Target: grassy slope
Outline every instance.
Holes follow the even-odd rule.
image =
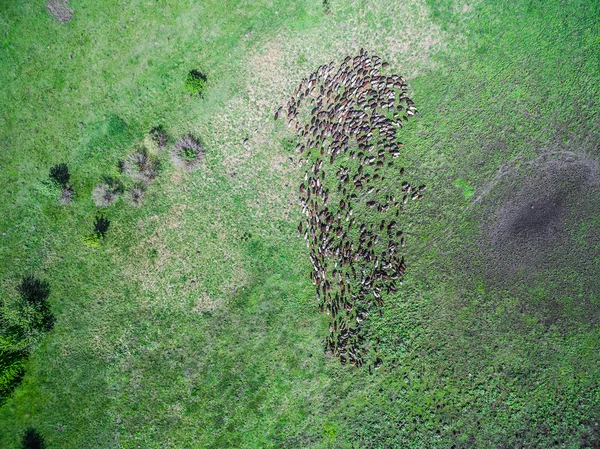
[[[497,5],[483,3],[460,15],[444,5],[431,4],[432,20],[466,40],[438,56],[435,71],[427,72],[412,61],[407,70],[423,74],[409,81],[422,117],[405,131],[406,163],[429,187],[430,199],[412,216],[414,257],[404,290],[372,324],[387,363],[376,375],[345,369],[323,357],[320,348],[324,322],[314,309],[305,250],[293,236],[296,210],[270,190],[284,188],[296,171],[271,169],[273,161],[265,151],[238,162],[245,149],[238,143],[257,124],[244,94],[248,51],[281,33],[300,42],[336,23],[362,17],[374,31],[374,45],[385,56],[386,36],[396,27],[378,15],[364,14],[371,6],[333,5],[332,15],[324,18],[316,1],[305,9],[294,2],[229,2],[224,15],[219,2],[111,5],[94,6],[72,2],[77,19],[66,27],[52,22],[38,2],[2,7],[2,66],[11,67],[0,75],[8,100],[1,114],[3,137],[1,152],[3,194],[0,206],[5,214],[0,261],[5,295],[24,272],[35,270],[51,281],[53,306],[59,321],[46,343],[31,359],[26,379],[0,411],[0,446],[14,447],[21,429],[33,424],[45,436],[49,447],[161,447],[169,442],[175,447],[485,447],[525,445],[578,447],[590,423],[598,418],[598,383],[598,330],[575,326],[571,334],[547,329],[530,316],[516,314],[518,299],[452,269],[451,258],[472,227],[456,178],[481,189],[504,161],[555,141],[558,128],[566,135],[593,128],[598,120],[598,26],[590,19],[599,15],[592,4],[528,3],[499,12]],[[118,205],[106,212],[112,222],[106,247],[92,252],[81,245],[79,237],[89,231],[96,211],[88,197],[93,187],[150,127],[162,121],[175,136],[193,129],[213,148],[201,173],[178,177],[164,157],[165,170],[140,211]],[[68,160],[79,197],[76,206],[63,210],[34,194],[34,180],[45,177],[48,165]],[[180,85],[188,69],[205,69],[214,85],[202,102],[181,95]],[[297,59],[300,50],[282,58],[294,75],[312,71],[314,54]],[[275,152],[282,133],[275,127],[265,146]],[[450,228],[455,232],[447,242],[440,235]]]

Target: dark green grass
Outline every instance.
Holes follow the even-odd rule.
[[[562,328],[548,327],[534,312],[521,312],[521,301],[543,302],[552,286],[545,271],[530,288],[512,294],[459,265],[454,258],[477,238],[478,220],[465,189],[471,187],[476,198],[501,165],[517,155],[534,156],[536,149],[568,144],[573,135],[592,134],[599,119],[596,101],[600,84],[598,8],[595,3],[517,2],[509,6],[486,2],[461,15],[459,5],[432,2],[432,21],[466,38],[436,56],[437,69],[410,81],[411,95],[422,115],[400,133],[409,152],[398,163],[428,187],[426,199],[407,214],[409,272],[401,293],[387,300],[383,316],[371,316],[370,335],[378,339],[384,366],[374,374],[341,366],[321,353],[326,319],[317,314],[306,249],[295,235],[296,216],[287,221],[259,215],[249,205],[265,185],[281,185],[282,174],[249,166],[250,182],[242,187],[226,174],[219,151],[208,146],[206,168],[176,184],[165,154],[165,169],[148,190],[142,209],[132,209],[121,202],[104,212],[112,223],[101,248],[85,248],[80,237],[92,232],[96,211],[89,194],[103,175],[116,175],[116,163],[158,122],[175,136],[205,127],[215,113],[222,113],[236,89],[243,84],[238,72],[246,51],[283,26],[305,33],[325,20],[320,2],[227,3],[227,15],[218,3],[164,2],[150,6],[142,2],[86,4],[72,1],[76,18],[67,26],[53,22],[40,2],[1,4],[1,22],[0,79],[7,106],[1,109],[0,176],[2,221],[0,253],[1,295],[11,295],[14,282],[26,272],[42,273],[52,286],[51,303],[57,322],[45,342],[30,358],[24,380],[0,410],[0,447],[18,447],[24,430],[34,426],[50,447],[162,447],[169,442],[177,447],[485,448],[514,447],[594,447],[598,442],[600,339],[597,326],[582,324],[577,307],[565,308]],[[64,208],[36,194],[35,181],[46,178],[50,165],[67,161],[77,196],[75,205]],[[588,292],[598,266],[598,258],[567,273],[565,301]],[[185,96],[183,84],[187,72],[198,66],[210,79],[203,102]],[[597,249],[597,213],[573,236],[584,252]],[[216,309],[191,312],[201,293],[228,299]],[[175,220],[173,205],[188,206],[180,221]],[[240,285],[228,285],[242,270],[247,273]],[[142,277],[136,264],[149,266]]]

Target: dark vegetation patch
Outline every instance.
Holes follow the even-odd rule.
[[[110,225],[110,221],[108,219],[101,215],[100,215],[96,217],[94,224],[94,232],[98,233],[103,237],[105,236],[108,230]]]
[[[47,282],[39,280],[32,276],[26,276],[21,282],[18,287],[19,294],[26,300],[33,305],[38,306],[44,303],[50,293],[50,288]]]
[[[23,378],[27,358],[41,342],[45,334],[51,330],[55,320],[47,300],[50,294],[50,286],[48,282],[39,279],[32,275],[28,275],[22,279],[15,289],[17,294],[15,297],[7,297],[5,301],[0,301],[0,403],[4,401]]]
[[[62,163],[51,167],[49,176],[54,182],[63,187],[67,185],[70,179],[70,174],[66,163]]]
[[[66,23],[71,21],[73,16],[73,9],[68,7],[68,0],[48,0],[46,6],[47,9],[51,16],[57,21],[62,23]]]
[[[45,443],[43,438],[34,428],[30,428],[26,430],[26,431],[23,437],[21,449],[45,449]]]
[[[298,226],[298,235],[303,236],[311,250],[310,257],[313,267],[311,278],[315,286],[319,310],[331,316],[325,352],[339,358],[341,364],[363,365],[369,353],[364,324],[371,313],[382,312],[383,296],[395,293],[403,278],[406,268],[404,257],[404,239],[400,215],[408,201],[422,199],[425,186],[415,187],[402,180],[404,168],[394,167],[394,159],[400,156],[402,144],[398,142],[396,131],[417,111],[407,93],[407,86],[401,76],[385,73],[389,65],[376,55],[370,56],[363,49],[353,58],[349,56],[337,67],[334,62],[320,67],[305,79],[294,91],[285,109],[279,108],[275,113],[275,120],[283,113],[298,133],[297,149],[301,157],[300,162],[309,166],[299,189],[302,212],[306,217]],[[374,354],[371,367],[378,369],[383,361]]]

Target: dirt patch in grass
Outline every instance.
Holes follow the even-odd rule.
[[[73,16],[73,9],[68,7],[68,0],[48,0],[46,6],[47,9],[51,16],[57,21],[62,23],[66,23],[71,21]]]
[[[491,273],[502,278],[508,277],[518,271],[534,270],[559,264],[568,259],[573,249],[571,234],[574,226],[589,219],[594,212],[595,198],[599,193],[600,181],[597,161],[572,153],[558,153],[553,157],[542,157],[535,160],[503,181],[494,198],[488,200],[491,204],[486,208],[489,212],[488,219],[484,225],[485,233],[482,243],[487,246],[492,263],[490,267]],[[562,253],[562,257],[558,257],[557,251]]]
[[[455,266],[464,268],[471,278],[483,279],[487,289],[506,293],[518,299],[520,313],[529,314],[549,326],[554,325],[568,327],[596,322],[600,307],[598,300],[600,289],[596,274],[600,256],[598,221],[600,217],[600,164],[589,152],[569,149],[542,152],[539,156],[504,169],[502,176],[495,178],[493,187],[483,196],[478,196],[478,206],[473,212],[480,224],[479,229],[472,234],[472,241],[466,241]]]

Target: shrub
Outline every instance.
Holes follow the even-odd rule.
[[[99,233],[94,232],[94,233],[83,236],[83,243],[90,247],[96,248],[100,246],[102,239],[102,235]]]
[[[100,207],[105,207],[109,206],[113,204],[117,201],[118,197],[122,190],[121,182],[112,178],[105,178],[104,182],[100,184],[93,190],[92,195],[95,201],[95,204]]]
[[[173,160],[176,165],[183,168],[188,171],[190,171],[197,167],[204,159],[204,151],[202,146],[199,141],[194,138],[190,135],[187,135],[177,142],[173,150]]]
[[[70,175],[68,167],[65,163],[61,163],[51,167],[49,176],[55,183],[61,186],[66,187],[70,179]]]
[[[207,79],[205,75],[199,71],[195,70],[191,70],[188,74],[185,81],[185,88],[186,92],[192,95],[198,95],[200,96],[205,86]]]
[[[127,191],[126,197],[126,201],[130,204],[137,207],[141,205],[141,203],[144,193],[144,184],[136,184]]]
[[[73,203],[74,197],[74,191],[72,186],[71,185],[67,185],[63,187],[62,186],[58,200],[61,205],[66,205],[72,203]]]
[[[45,449],[45,444],[40,434],[34,429],[30,428],[25,432],[22,443],[22,449]]]
[[[158,161],[150,156],[145,148],[143,148],[138,151],[130,155],[127,161],[124,162],[124,172],[136,180],[144,182],[142,183],[150,184],[158,175],[159,165]]]
[[[150,135],[152,139],[157,145],[160,149],[164,149],[167,146],[169,138],[163,126],[160,123],[158,126],[154,127],[150,130]]]
[[[110,225],[110,221],[104,217],[100,215],[96,217],[94,225],[94,232],[100,234],[102,238],[104,237]]]
[[[37,180],[34,185],[35,190],[35,194],[50,199],[55,200],[59,194],[60,190],[60,186],[52,179],[45,179],[43,180]]]
[[[50,288],[48,283],[44,281],[41,281],[30,275],[23,278],[17,289],[21,296],[34,306],[41,306],[50,294]]]

